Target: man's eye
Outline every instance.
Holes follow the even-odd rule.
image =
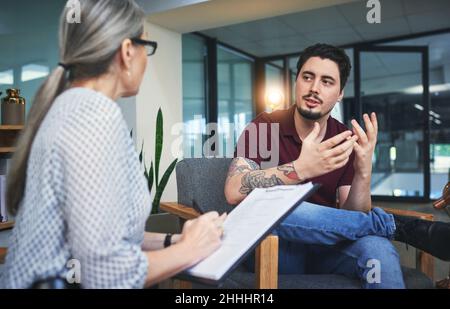
[[[307,81],[311,80],[311,77],[309,76],[305,76],[303,77],[305,81]]]
[[[328,85],[332,85],[333,83],[332,82],[328,80],[324,80],[323,83],[328,86]]]

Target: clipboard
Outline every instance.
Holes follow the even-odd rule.
[[[267,237],[276,227],[280,223],[296,209],[300,204],[308,199],[320,188],[321,184],[312,184],[312,187],[300,198],[294,203],[291,206],[279,219],[274,221],[264,232],[259,238],[250,245],[248,247],[245,252],[226,270],[220,278],[216,279],[207,278],[193,275],[188,272],[189,270],[184,271],[175,276],[176,279],[188,281],[218,287],[223,284],[227,277],[246,259],[249,254],[255,250],[259,243]],[[265,188],[269,190],[274,188]]]

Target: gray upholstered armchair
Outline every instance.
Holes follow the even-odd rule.
[[[200,158],[198,159],[186,159],[178,163],[176,171],[178,194],[178,202],[161,203],[161,209],[176,215],[183,220],[192,219],[205,212],[215,210],[220,213],[233,210],[231,206],[227,204],[224,194],[224,184],[231,159],[213,158]],[[328,275],[278,274],[278,238],[274,236],[269,236],[260,243],[256,250],[255,272],[248,271],[243,265],[239,267],[224,281],[223,288],[360,288],[360,283],[355,279],[351,279],[338,275]],[[423,252],[417,251],[416,269],[402,267],[407,288],[433,288],[433,257]],[[433,220],[432,215],[408,211],[403,211],[387,209],[387,211],[408,215],[420,217],[424,219]],[[176,287],[190,287],[191,283],[178,281]],[[193,284],[194,288],[200,286]]]

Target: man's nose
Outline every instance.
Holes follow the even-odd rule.
[[[320,93],[319,92],[319,85],[320,81],[318,80],[314,80],[311,84],[310,92],[316,94]]]

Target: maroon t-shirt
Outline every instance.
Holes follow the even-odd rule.
[[[280,110],[270,113],[263,112],[249,124],[240,136],[234,156],[245,157],[254,161],[264,169],[281,165],[294,161],[299,157],[302,147],[302,143],[296,131],[294,119],[295,105],[286,110]],[[318,191],[308,200],[309,202],[331,207],[337,207],[337,188],[341,186],[351,185],[354,175],[353,160],[354,162],[354,153],[353,151],[348,162],[344,167],[324,175],[304,181],[323,184]],[[327,121],[327,128],[323,141],[349,129],[346,126],[330,116]],[[275,132],[278,123],[278,134],[274,133],[272,137],[272,128]],[[272,143],[278,150],[274,149],[272,151]],[[278,135],[278,141],[276,139],[275,134]],[[269,124],[275,124],[274,128]],[[275,156],[269,155],[273,152]],[[277,141],[279,146],[275,146]],[[276,156],[278,153],[278,161]],[[245,156],[243,152],[245,149]]]

